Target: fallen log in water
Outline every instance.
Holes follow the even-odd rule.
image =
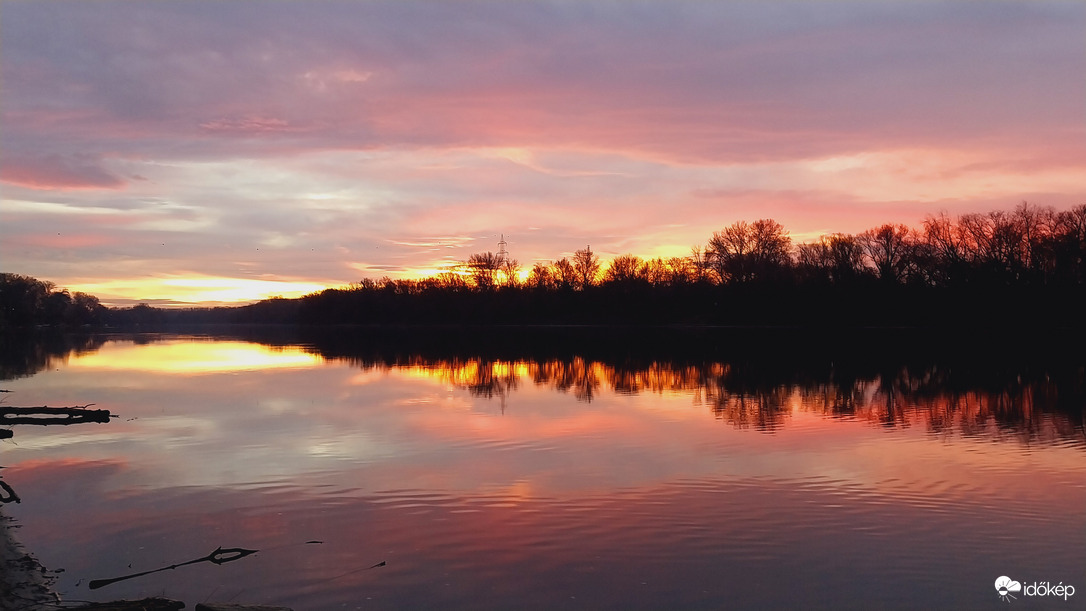
[[[228,603],[197,603],[194,611],[293,611],[289,608],[285,607],[261,605],[248,605]]]
[[[70,607],[61,607],[77,611],[177,611],[185,607],[185,602],[156,597],[139,600],[123,600],[101,603],[92,603],[80,606]]]
[[[8,407],[0,406],[0,425],[65,425],[94,422],[99,423],[108,423],[112,415],[108,410],[100,409],[87,409],[91,404],[86,406],[66,407]]]

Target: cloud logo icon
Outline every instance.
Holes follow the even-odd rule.
[[[1001,576],[995,580],[994,586],[1001,599],[1007,602],[1016,597],[1011,594],[1014,592],[1020,592],[1022,589],[1021,583],[1006,576]]]

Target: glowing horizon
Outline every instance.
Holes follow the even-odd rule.
[[[175,275],[167,277],[94,281],[63,286],[69,290],[88,293],[97,296],[102,304],[113,307],[135,305],[141,303],[165,307],[212,306],[243,304],[276,297],[293,298],[316,292],[328,287],[318,283],[281,280],[214,277],[199,275]]]

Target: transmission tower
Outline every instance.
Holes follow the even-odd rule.
[[[504,234],[502,234],[498,245],[497,261],[499,265],[504,265],[508,259],[507,243],[504,239]]]

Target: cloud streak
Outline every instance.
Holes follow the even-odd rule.
[[[586,2],[280,2],[258,6],[244,2],[61,2],[6,2],[0,29],[0,66],[5,80],[0,107],[3,260],[5,268],[68,283],[94,269],[169,275],[183,269],[226,279],[273,275],[336,282],[356,281],[359,270],[383,270],[395,276],[494,247],[502,232],[521,261],[555,258],[589,243],[604,249],[681,253],[732,221],[772,215],[794,232],[857,231],[886,220],[915,224],[929,212],[1014,206],[1021,198],[1058,206],[1082,203],[1086,190],[1076,179],[1086,168],[1086,127],[1081,108],[1086,67],[1086,6],[1073,2],[820,3]],[[465,236],[461,252],[436,254],[421,246],[437,236]],[[61,235],[78,235],[60,253],[47,250],[59,225]],[[75,223],[94,216],[93,231],[76,231]],[[65,207],[67,216],[45,212],[46,204]]]

